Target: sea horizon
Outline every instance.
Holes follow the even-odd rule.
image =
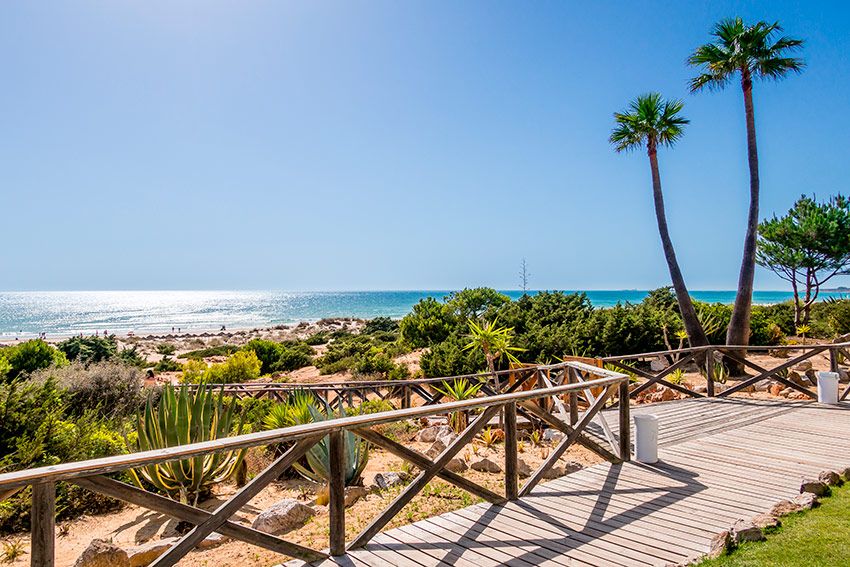
[[[442,298],[454,290],[317,291],[234,290],[89,290],[85,291],[0,291],[0,339],[29,338],[43,334],[58,337],[107,331],[116,334],[155,334],[172,332],[195,333],[220,330],[222,326],[229,330],[260,328],[309,322],[330,318],[350,318],[367,319],[377,317],[402,318],[420,300],[427,297]],[[562,290],[567,293],[585,293],[594,307],[610,307],[620,303],[639,303],[650,290],[632,289],[610,290]],[[735,296],[735,290],[694,290],[691,295],[697,300],[714,303],[731,303]],[[791,300],[791,291],[760,290],[753,293],[754,304],[769,304]],[[520,290],[498,290],[516,300],[524,293]],[[528,290],[530,295],[544,290]],[[842,296],[842,292],[822,294]]]

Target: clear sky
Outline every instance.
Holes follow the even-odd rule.
[[[691,124],[677,148],[659,155],[671,229],[686,279],[692,289],[734,289],[740,260],[748,193],[742,97],[738,84],[721,93],[688,94],[686,56],[707,39],[711,24],[722,17],[779,20],[789,34],[806,39],[807,71],[777,84],[757,83],[755,97],[761,167],[763,215],[785,211],[800,193],[850,192],[850,10],[842,3],[784,1],[754,2],[259,1],[29,2],[21,0],[0,3],[0,289],[446,289],[479,285],[516,289],[521,258],[527,258],[533,288],[580,289],[651,288],[669,282],[653,214],[646,154],[616,155],[607,142],[613,115],[636,95],[653,89],[684,100]],[[785,289],[784,283],[760,269],[756,288]]]

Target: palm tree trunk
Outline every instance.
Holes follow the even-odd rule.
[[[737,292],[727,333],[727,345],[748,345],[749,341],[753,286],[756,260],[756,245],[759,209],[759,197],[760,185],[752,93],[752,81],[749,71],[745,69],[742,72],[742,85],[745,109],[750,180],[750,204],[741,266],[739,276]],[[743,363],[730,364],[730,372],[734,375],[742,375],[744,371]],[[744,357],[746,352],[742,351],[738,355]]]
[[[668,230],[656,150],[654,141],[650,141],[648,151],[651,167],[654,202],[657,222],[665,257],[668,267],[686,332],[691,346],[703,346],[709,344],[698,318],[679,266]]]

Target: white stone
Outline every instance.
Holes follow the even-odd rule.
[[[126,551],[113,543],[100,539],[94,539],[78,558],[74,564],[74,567],[131,567],[129,557]]]
[[[294,499],[285,499],[278,502],[268,509],[259,514],[252,524],[252,528],[271,534],[282,534],[301,526],[315,514],[314,509]]]
[[[171,547],[175,543],[180,539],[176,537],[172,537],[152,541],[130,548],[126,550],[131,567],[145,567],[151,563]]]
[[[448,425],[442,425],[440,426],[434,426],[425,428],[419,431],[415,437],[415,441],[420,442],[433,443],[438,437],[454,432]]]
[[[375,483],[378,488],[384,490],[391,487],[403,484],[406,480],[406,476],[396,472],[383,472],[375,475],[374,480]]]

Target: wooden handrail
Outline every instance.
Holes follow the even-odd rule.
[[[297,440],[316,435],[375,426],[399,421],[460,411],[470,410],[568,393],[595,387],[611,386],[629,380],[627,375],[602,369],[577,362],[567,362],[557,367],[570,366],[607,377],[589,382],[495,395],[467,400],[340,418],[185,445],[84,461],[66,463],[0,474],[0,492],[35,483],[50,482],[115,472],[163,462],[205,455],[214,452],[228,451]]]

